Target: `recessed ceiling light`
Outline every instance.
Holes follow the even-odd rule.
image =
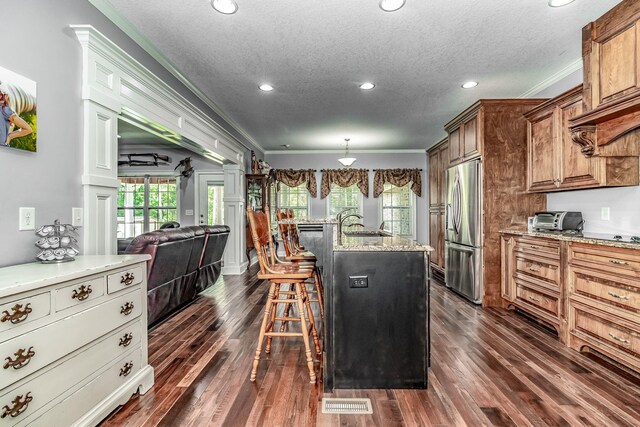
[[[238,9],[237,3],[233,0],[211,0],[211,4],[214,9],[219,12],[225,14],[234,14]]]
[[[397,10],[404,6],[405,2],[405,0],[380,0],[379,7],[384,11],[388,12],[392,12]]]
[[[272,91],[274,89],[271,85],[267,84],[263,84],[259,86],[259,89],[266,92]]]
[[[560,7],[565,6],[571,3],[576,0],[549,0],[547,4],[551,7]]]
[[[368,90],[372,89],[376,86],[373,83],[367,82],[365,83],[364,83],[359,86],[361,88],[359,89]]]
[[[469,81],[463,84],[462,83],[462,88],[468,89],[476,87],[478,84],[478,82],[473,81]]]

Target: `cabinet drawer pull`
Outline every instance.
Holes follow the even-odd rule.
[[[133,273],[128,272],[123,276],[121,276],[121,280],[120,283],[125,285],[126,286],[130,285],[134,280],[135,278]]]
[[[629,340],[624,339],[617,336],[611,333],[607,334],[613,339],[617,341],[625,344],[629,344]]]
[[[129,375],[130,374],[133,367],[133,361],[126,363],[123,368],[120,369],[120,371],[119,376],[123,376],[125,377]]]
[[[539,299],[537,299],[531,296],[528,296],[529,299],[533,301],[541,303],[540,302],[542,301]]]
[[[609,295],[612,297],[619,299],[627,300],[630,298],[627,296],[619,295],[612,292],[608,292],[608,296]]]
[[[17,370],[28,365],[31,359],[35,354],[34,350],[32,345],[28,350],[22,348],[14,353],[15,360],[11,357],[5,357],[6,362],[3,366],[4,369],[11,367],[16,370]]]
[[[120,337],[119,346],[127,347],[131,342],[133,338],[133,334],[131,333],[126,333],[121,339]]]
[[[609,262],[618,265],[629,265],[629,263],[625,261],[613,260],[609,260]]]
[[[530,248],[533,249],[541,249],[537,246],[535,245],[530,245]]]
[[[133,302],[126,302],[125,305],[121,306],[121,310],[120,313],[126,315],[124,316],[128,315],[133,311],[134,307],[134,306]]]
[[[8,416],[14,418],[18,416],[23,413],[27,409],[29,404],[33,399],[30,392],[28,392],[23,399],[23,395],[17,395],[12,402],[13,406],[11,408],[7,405],[4,406],[2,414],[1,413],[0,418],[4,418]]]
[[[28,315],[32,312],[32,308],[30,307],[31,303],[27,303],[23,310],[23,304],[17,304],[10,309],[14,312],[10,314],[7,310],[3,311],[3,315],[0,322],[5,323],[3,322],[9,321],[13,324],[17,324],[27,319]]]
[[[534,268],[533,266],[529,266],[528,269],[532,272],[540,272],[540,269],[538,268]]]
[[[73,290],[72,299],[78,299],[79,301],[83,301],[87,299],[92,292],[91,285],[81,285],[79,289],[75,290]]]

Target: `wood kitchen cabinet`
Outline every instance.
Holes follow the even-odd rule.
[[[528,124],[527,147],[527,188],[529,192],[550,192],[567,190],[629,185],[637,185],[638,173],[631,173],[620,167],[619,159],[614,157],[585,156],[578,145],[573,142],[569,128],[569,121],[583,112],[582,86],[579,86],[548,101],[525,114]]]
[[[464,162],[479,157],[481,151],[479,133],[478,127],[481,122],[482,116],[482,112],[479,106],[477,110],[472,112],[462,121],[456,123],[451,127],[447,129],[449,135],[448,139],[449,143],[449,166]]]
[[[429,233],[430,239],[429,244],[435,249],[431,254],[431,268],[436,277],[444,282],[444,231],[446,192],[445,172],[449,164],[449,150],[448,139],[444,139],[431,148],[427,151],[429,170]]]

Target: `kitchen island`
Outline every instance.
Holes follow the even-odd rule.
[[[428,270],[430,247],[399,236],[359,236],[339,234],[335,219],[289,220],[298,224],[301,244],[323,258],[323,273],[325,296],[325,316],[323,340],[324,392],[330,392],[337,389],[384,388],[428,388],[427,370],[429,363],[429,282]],[[313,228],[314,240],[323,244],[315,246],[305,239],[305,226]]]

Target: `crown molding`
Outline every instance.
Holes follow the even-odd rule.
[[[418,154],[416,153],[424,154],[427,149],[400,149],[396,150],[390,149],[366,150],[356,150],[350,149],[349,154]],[[265,155],[277,154],[288,155],[315,154],[344,154],[346,150],[342,149],[343,150],[270,150],[264,151]]]
[[[583,61],[581,56],[580,58],[574,61],[567,66],[531,88],[519,96],[518,98],[528,98],[532,97],[556,83],[567,77],[573,73],[583,68]]]
[[[265,152],[264,148],[246,131],[225,112],[210,98],[203,92],[188,78],[145,36],[129,21],[116,11],[112,5],[106,0],[87,0],[108,19],[136,43],[164,68],[166,69],[189,90],[224,120],[230,126],[258,149]],[[251,149],[227,131],[228,136],[247,149]],[[219,127],[224,128],[218,122]]]

